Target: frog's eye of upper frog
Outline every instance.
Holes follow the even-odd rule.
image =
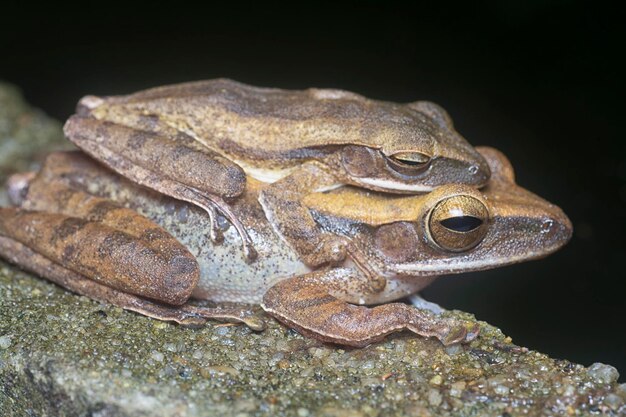
[[[439,247],[452,252],[461,252],[472,248],[482,241],[487,231],[489,212],[484,203],[474,197],[466,195],[455,195],[439,202],[431,211],[427,221],[428,234],[434,243]]]
[[[416,177],[426,171],[430,165],[432,158],[425,154],[418,152],[401,152],[390,155],[386,155],[380,150],[364,146],[351,145],[343,148],[342,155],[342,163],[347,172],[353,176],[359,178],[376,177],[380,176],[381,165],[386,167],[394,173],[406,177]]]
[[[387,161],[390,168],[400,174],[410,176],[416,175],[421,173],[428,168],[432,159],[427,155],[417,152],[401,152],[388,156]]]

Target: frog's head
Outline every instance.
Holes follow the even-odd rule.
[[[451,119],[444,109],[433,103],[422,101],[403,105],[403,117],[385,117],[376,122],[377,128],[369,142],[373,146],[351,145],[345,146],[341,152],[341,162],[350,182],[358,186],[379,191],[402,193],[416,193],[430,191],[439,186],[452,183],[465,184],[476,187],[484,186],[488,181],[490,176],[489,165],[482,156],[455,130]]]
[[[492,173],[491,180],[485,188],[479,191],[472,187],[456,184],[443,186],[426,195],[415,197],[419,206],[414,213],[417,221],[401,221],[380,225],[370,240],[378,258],[383,260],[389,275],[429,276],[488,269],[519,262],[543,257],[561,248],[572,236],[572,224],[561,209],[515,184],[513,170],[505,156],[493,148],[478,148],[489,162]]]

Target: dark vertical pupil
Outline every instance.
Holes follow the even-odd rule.
[[[468,232],[473,230],[479,227],[483,222],[481,219],[471,216],[458,216],[442,220],[440,222],[441,225],[448,229],[459,232]]]

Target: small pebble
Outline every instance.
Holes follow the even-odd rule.
[[[217,335],[224,336],[230,333],[230,327],[228,326],[220,326],[222,327],[217,327],[214,332]]]
[[[610,365],[599,363],[593,363],[587,371],[588,375],[590,376],[598,383],[610,384],[611,383],[616,382],[619,377],[619,374],[616,368]]]
[[[162,346],[166,349],[166,350],[172,352],[176,352],[177,350],[177,348],[175,344],[173,343],[167,343]]]
[[[158,320],[155,320],[153,324],[153,328],[161,330],[167,328],[169,324],[167,322]]]
[[[441,375],[436,375],[430,379],[429,383],[432,385],[441,385],[443,381],[443,379]]]
[[[605,404],[611,408],[611,409],[616,410],[622,406],[623,402],[621,397],[615,394],[611,393],[605,397],[604,402]]]
[[[430,389],[427,396],[429,404],[434,407],[435,407],[439,406],[442,402],[442,396],[440,392],[438,390],[434,389]]]
[[[453,356],[463,352],[464,350],[461,344],[455,344],[445,348],[446,353],[450,356]]]
[[[563,386],[563,395],[566,396],[573,396],[575,393],[575,387],[572,385],[568,385],[570,384]]]
[[[0,336],[0,348],[5,349],[7,349],[11,344],[11,336],[9,335],[3,335],[5,336]]]
[[[152,351],[151,356],[152,359],[159,362],[162,362],[164,358],[164,356],[162,353],[155,350],[156,351]]]
[[[371,387],[381,385],[383,385],[383,383],[379,378],[371,377],[366,377],[361,379],[361,385],[364,387]]]
[[[309,416],[310,413],[308,409],[304,408],[298,408],[297,413],[298,417],[305,417]]]
[[[462,393],[466,386],[466,383],[463,381],[459,381],[452,383],[450,386],[450,390],[449,392],[451,396],[459,398],[461,397]]]
[[[279,353],[275,353],[268,361],[268,363],[270,366],[274,366],[284,358],[284,353],[280,352],[277,352]]]
[[[499,395],[506,395],[508,394],[510,390],[507,386],[503,385],[498,385],[494,388],[494,392]]]

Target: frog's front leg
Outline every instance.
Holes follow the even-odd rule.
[[[473,340],[478,335],[478,326],[474,324],[438,317],[431,313],[402,303],[394,303],[371,307],[352,305],[341,299],[352,298],[381,290],[372,287],[371,280],[356,269],[338,268],[326,271],[318,271],[284,280],[270,288],[265,294],[262,305],[265,311],[291,327],[295,328],[303,333],[324,341],[358,347],[362,347],[380,340],[390,333],[404,330],[408,330],[422,336],[437,338],[445,345]]]
[[[260,193],[259,200],[269,221],[279,233],[296,251],[307,265],[314,267],[326,263],[335,264],[345,259],[347,252],[347,240],[340,236],[322,231],[312,216],[309,209],[302,202],[303,198],[309,193],[333,186],[338,182],[337,178],[324,167],[314,162],[304,164],[288,176],[268,186]]]
[[[249,261],[255,259],[257,254],[244,227],[231,210],[229,205],[224,199],[239,197],[245,188],[246,179],[244,171],[236,164],[199,144],[185,134],[177,132],[170,137],[88,117],[75,115],[66,122],[64,132],[77,146],[118,173],[141,185],[177,199],[189,202],[205,210],[211,218],[212,228],[211,237],[214,242],[222,239],[216,218],[216,208],[234,225],[241,237],[246,257]]]

